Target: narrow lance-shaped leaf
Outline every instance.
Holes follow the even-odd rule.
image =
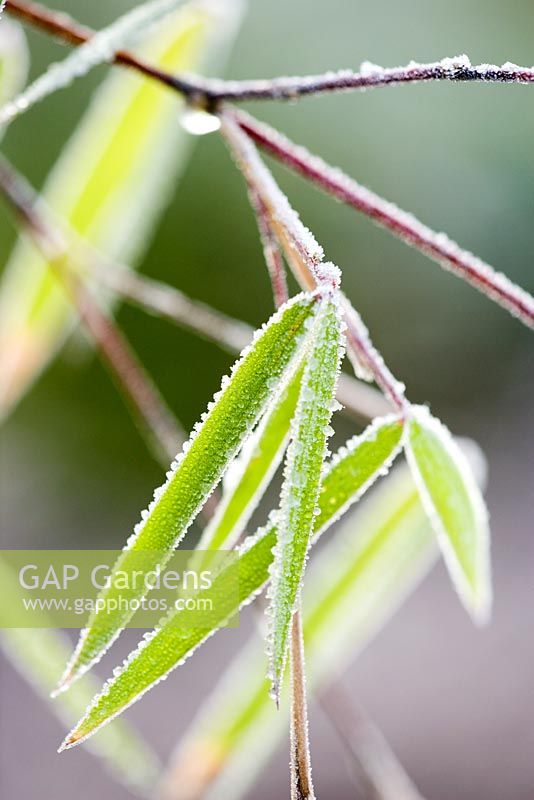
[[[48,709],[64,724],[70,725],[79,717],[98,688],[98,680],[88,674],[67,694],[63,695],[52,703],[49,694],[71,650],[70,639],[61,632],[53,629],[53,621],[43,612],[33,611],[34,620],[39,613],[41,628],[11,628],[3,625],[8,621],[9,615],[3,620],[3,610],[0,606],[0,648],[16,669],[47,705]],[[102,760],[105,766],[116,779],[142,795],[150,795],[160,770],[158,760],[151,748],[129,724],[122,720],[118,720],[105,731],[103,736],[89,743],[91,751]],[[0,580],[4,597],[11,599],[14,605],[21,605],[22,594],[16,574],[0,556]]]
[[[213,633],[217,626],[206,630],[198,627],[190,628],[182,622],[184,615],[179,611],[169,617],[150,639],[141,643],[137,650],[132,652],[120,673],[106,685],[78,725],[66,739],[63,748],[70,747],[85,739],[138,699],[193,653],[195,649]],[[318,502],[320,513],[314,520],[315,538],[319,537],[343,510],[347,509],[393,461],[401,446],[402,426],[396,418],[389,417],[378,420],[360,436],[354,438],[341,450],[328,467],[322,480],[322,488]],[[270,566],[273,560],[273,548],[276,543],[276,524],[272,522],[247,539],[239,551],[239,599],[234,606],[219,602],[220,589],[225,586],[225,575],[211,589],[201,593],[202,597],[214,600],[213,608],[220,611],[220,624],[252,600],[268,581]]]
[[[153,25],[176,9],[183,0],[154,0],[138,5],[104,29],[95,34],[89,41],[81,45],[61,62],[53,64],[20,95],[10,102],[0,108],[0,125],[10,121],[42,99],[60,89],[68,87],[74,80],[86,74],[96,66],[112,59],[116,51],[139,41]]]
[[[274,314],[234,366],[231,376],[223,380],[222,390],[218,393],[168,473],[167,482],[154,493],[154,498],[114,568],[109,587],[100,592],[101,608],[92,614],[87,628],[83,631],[72,659],[59,686],[66,688],[74,678],[86,671],[107,649],[133,615],[133,601],[142,599],[147,592],[143,585],[135,586],[130,574],[138,567],[137,552],[146,550],[146,572],[166,563],[160,554],[170,555],[185,533],[269,403],[273,392],[284,379],[305,339],[307,324],[312,320],[317,308],[316,298],[311,295],[299,295]],[[119,591],[114,584],[117,573],[128,577],[128,589]],[[120,594],[123,600],[115,610],[109,610],[110,601],[117,600]]]
[[[469,463],[445,426],[431,415],[425,406],[412,407],[406,444],[407,457],[421,495],[422,501],[436,534],[454,585],[467,609],[478,623],[486,622],[491,606],[491,592],[488,513],[482,496],[471,470]]]
[[[308,684],[312,690],[324,686],[366,647],[408,595],[413,591],[435,561],[438,550],[408,468],[401,467],[343,520],[341,528],[311,564],[303,592],[303,612]],[[184,800],[189,797],[224,797],[230,795],[235,800],[245,795],[287,730],[287,706],[277,713],[269,697],[270,681],[263,676],[264,648],[259,636],[254,636],[246,649],[238,654],[200,709],[196,718],[180,742],[165,774],[160,793],[162,800]]]
[[[224,493],[214,516],[204,531],[199,543],[199,549],[208,549],[231,548],[243,531],[280,462],[289,437],[290,425],[296,408],[302,377],[302,367],[286,386],[282,396],[278,399],[260,423],[257,429],[225,476]]]
[[[329,425],[335,402],[335,392],[341,357],[341,314],[335,298],[325,298],[321,304],[321,309],[314,324],[309,355],[305,365],[297,407],[292,425],[291,440],[287,454],[284,481],[277,521],[278,535],[269,594],[271,604],[268,612],[270,616],[269,648],[270,661],[270,674],[273,684],[273,694],[277,701],[287,655],[291,620],[299,598],[320,488],[321,472],[327,448],[327,439],[331,432]]]
[[[177,113],[184,107],[178,96],[154,82],[122,70],[112,72],[96,91],[90,104],[47,179],[43,191],[44,201],[78,234],[109,257],[135,266],[149,244],[151,235],[174,188],[179,171],[184,166],[192,140],[179,125]],[[44,258],[26,238],[21,237],[6,267],[0,289],[0,418],[8,413],[56,353],[72,328],[74,315],[66,295]],[[187,6],[172,16],[148,38],[141,51],[144,55],[171,72],[197,70],[213,62],[235,27],[229,15],[223,15],[235,5],[227,1],[220,7],[222,19],[213,7]]]

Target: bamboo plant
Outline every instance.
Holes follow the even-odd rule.
[[[228,594],[224,569],[204,595],[217,599],[217,614],[208,627],[190,627],[186,614],[174,609],[134,650],[97,693],[88,672],[114,643],[132,616],[126,611],[92,613],[57,683],[54,704],[64,703],[82,684],[95,695],[59,749],[64,751],[96,736],[107,753],[101,729],[177,668],[245,605],[265,609],[264,649],[255,641],[237,657],[180,742],[168,766],[147,790],[167,800],[203,797],[232,789],[234,798],[249,785],[286,724],[290,723],[290,795],[294,800],[314,797],[307,715],[307,688],[316,693],[329,684],[330,667],[352,659],[414,588],[441,552],[458,597],[477,625],[490,620],[491,594],[488,512],[482,495],[480,455],[473,445],[460,444],[427,407],[410,402],[404,384],[391,373],[352,301],[343,293],[343,275],[299,217],[261,157],[266,154],[383,227],[483,293],[529,327],[534,327],[534,298],[483,261],[238,107],[245,100],[295,101],[308,94],[356,91],[424,81],[534,83],[534,70],[511,64],[473,66],[465,56],[389,69],[366,63],[359,70],[271,80],[226,81],[191,74],[219,61],[238,26],[238,2],[149,0],[98,32],[34,2],[6,0],[0,23],[0,124],[3,130],[38,103],[105,62],[113,65],[39,194],[3,156],[0,162],[0,189],[22,230],[0,285],[0,417],[6,418],[78,325],[84,330],[115,381],[151,450],[169,471],[127,541],[112,574],[132,572],[138,550],[154,553],[150,568],[164,566],[197,518],[205,526],[197,549],[233,549],[240,573],[238,597]],[[256,219],[272,286],[275,311],[257,332],[172,288],[133,272],[176,183],[193,140],[189,135],[219,132],[243,178]],[[186,435],[116,323],[113,312],[121,300],[191,329],[237,354],[236,362],[190,435]],[[65,58],[22,89],[27,56],[20,21],[75,47]],[[54,655],[44,666],[48,680],[66,646],[51,632],[43,644],[27,635],[2,635],[4,648],[35,685],[37,674],[26,667],[45,646]],[[327,448],[337,413],[343,411],[365,422],[365,429],[332,455]],[[246,536],[246,528],[283,461],[280,499],[261,528]],[[294,274],[302,292],[289,298],[286,268]],[[420,796],[399,767],[406,798]],[[113,577],[101,597],[110,600],[117,591]],[[314,558],[314,545],[324,533],[327,543]],[[403,452],[408,463],[386,475]],[[120,750],[115,772],[124,775],[124,753]],[[345,354],[355,376],[340,373]],[[381,484],[369,499],[360,500],[376,480]],[[364,758],[369,780],[376,786],[377,776]],[[182,127],[176,124],[176,104],[182,113]]]

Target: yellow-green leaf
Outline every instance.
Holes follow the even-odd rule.
[[[286,661],[291,621],[300,593],[320,490],[321,472],[326,453],[328,436],[333,432],[329,427],[334,405],[335,392],[341,357],[341,315],[336,300],[328,298],[321,301],[321,307],[315,321],[303,374],[296,411],[292,425],[291,440],[287,454],[280,508],[276,520],[278,535],[269,596],[271,603],[269,609],[269,656],[270,672],[273,684],[273,695],[277,699]]]
[[[313,689],[324,685],[341,671],[377,634],[434,563],[438,551],[408,468],[401,467],[347,516],[338,532],[311,563],[302,597],[308,685]],[[166,800],[185,800],[189,793],[238,799],[245,794],[287,729],[287,703],[277,712],[269,698],[270,681],[265,678],[263,644],[259,636],[254,636],[247,648],[238,655],[203,705],[182,740],[165,776],[161,794]]]
[[[472,473],[469,463],[445,426],[431,415],[426,407],[412,407],[406,444],[407,457],[420,492],[422,501],[436,534],[454,585],[467,609],[477,622],[487,621],[491,606],[491,593],[488,514],[483,497]]]
[[[184,164],[192,141],[179,125],[179,113],[183,105],[178,95],[153,82],[125,70],[114,70],[100,86],[45,183],[42,195],[49,205],[73,230],[111,258],[135,264],[142,256]],[[0,288],[0,418],[8,413],[56,353],[72,328],[74,315],[65,293],[40,253],[22,236],[7,265]],[[191,4],[172,15],[150,35],[142,49],[143,55],[172,72],[197,71],[220,50],[232,28],[209,7]]]
[[[93,734],[98,728],[123,711],[186,659],[211,635],[218,626],[207,629],[188,627],[186,614],[178,612],[171,615],[148,641],[144,641],[129,657],[124,669],[105,685],[103,692],[96,698],[84,717],[64,742],[63,748],[71,747]],[[399,451],[402,429],[397,419],[389,417],[377,421],[362,435],[353,439],[338,453],[326,470],[318,503],[320,513],[315,524],[315,540],[343,510],[360,497],[362,493],[392,462]],[[277,533],[275,523],[271,522],[246,540],[239,550],[239,597],[234,606],[228,606],[229,598],[224,595],[226,580],[224,572],[212,588],[201,593],[202,599],[214,599],[213,608],[218,610],[221,624],[254,598],[267,582]],[[352,479],[352,497],[347,491]]]
[[[63,689],[100,658],[134,614],[129,608],[146,594],[146,587],[128,579],[128,590],[118,591],[114,583],[116,576],[131,575],[138,566],[137,554],[142,550],[147,572],[163,566],[183,536],[264,412],[273,396],[288,376],[301,347],[305,345],[307,328],[316,313],[317,301],[313,295],[306,294],[298,296],[281,307],[258,333],[234,366],[230,377],[223,380],[222,389],[216,396],[168,473],[166,483],[155,492],[153,500],[116,564],[108,587],[99,594],[102,607],[93,613],[82,635],[62,682]],[[109,610],[110,602],[117,599],[120,593],[124,600],[113,610]]]

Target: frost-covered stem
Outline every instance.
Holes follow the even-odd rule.
[[[395,378],[372,342],[367,328],[358,313],[347,298],[343,297],[342,305],[346,327],[347,348],[356,353],[358,360],[370,373],[384,394],[399,411],[403,417],[407,414],[409,404],[404,394],[405,386]]]
[[[361,185],[338,169],[333,167],[269,126],[238,110],[232,110],[233,119],[259,146],[286,166],[295,171],[341,201],[363,213],[410,245],[421,251],[449,271],[464,279],[513,314],[529,327],[534,328],[534,297],[473,254],[461,248],[443,233],[436,233],[411,214],[402,210]]]
[[[221,129],[232,150],[234,156],[248,183],[263,201],[297,279],[305,289],[325,287],[329,292],[338,288],[337,268],[323,261],[324,254],[322,248],[302,222],[260,158],[254,145],[235,122],[235,111],[229,110],[221,115],[222,123]],[[371,341],[368,332],[359,316],[345,298],[343,307],[347,331],[347,345],[356,358],[371,375],[389,400],[404,416],[408,405],[404,395],[404,386],[394,378]]]
[[[380,730],[367,714],[354,700],[351,693],[338,681],[330,687],[319,694],[319,701],[337,733],[349,759],[349,765],[357,790],[357,796],[370,800],[423,800],[421,795],[406,772]]]
[[[255,214],[266,263],[271,283],[275,307],[281,306],[288,298],[288,290],[286,276],[281,252],[271,226],[268,210],[259,194],[253,187],[249,187],[249,199]]]
[[[405,66],[386,68],[364,62],[358,71],[346,69],[315,75],[248,80],[231,81],[195,78],[195,85],[213,102],[227,101],[238,102],[257,100],[283,100],[294,101],[304,96],[336,92],[344,92],[397,85],[438,81],[534,84],[534,68],[524,67],[509,63],[500,66],[488,64],[472,65],[465,54],[452,58],[445,58],[438,62],[423,64],[412,63]]]
[[[291,744],[290,766],[291,774],[291,800],[311,800],[315,797],[312,782],[307,707],[304,650],[301,612],[299,607],[293,617],[291,633],[290,654],[291,712],[290,732]]]
[[[12,15],[50,34],[63,41],[76,46],[86,43],[94,36],[95,31],[88,27],[81,24],[65,13],[51,10],[38,3],[21,0],[7,0],[5,10]],[[115,53],[113,62],[122,66],[130,68],[165,85],[181,94],[193,104],[203,106],[207,105],[207,101],[204,91],[193,82],[173,75],[147,62],[143,59],[126,50],[120,50]]]
[[[213,109],[222,101],[242,102],[252,100],[286,100],[293,101],[303,96],[334,92],[360,90],[396,85],[436,81],[505,83],[528,84],[534,83],[534,68],[524,67],[509,62],[500,66],[488,64],[472,65],[465,55],[425,64],[411,63],[405,66],[384,68],[364,61],[359,71],[347,70],[329,71],[319,75],[298,76],[263,79],[230,81],[198,77],[183,79],[165,72],[126,51],[119,51],[115,58],[116,63],[132,68],[169,86],[199,104]],[[6,10],[13,15],[70,44],[79,45],[89,40],[94,32],[65,13],[53,11],[40,4],[23,0],[6,0]]]
[[[324,255],[322,247],[318,244],[313,235],[303,224],[298,215],[289,204],[287,198],[278,186],[270,172],[260,158],[256,149],[250,138],[245,134],[235,120],[233,110],[225,109],[221,114],[221,131],[232,153],[248,184],[261,200],[275,229],[281,229],[290,246],[312,277],[315,285],[330,283],[332,278],[323,259]]]
[[[175,287],[134,272],[126,266],[103,259],[94,259],[92,263],[92,271],[100,284],[110,289],[123,299],[150,313],[161,317],[217,344],[231,353],[239,353],[251,342],[254,331],[252,327],[217,310],[200,301],[192,299]]]
[[[37,201],[34,191],[25,180],[4,158],[0,158],[0,189],[26,230],[47,259],[70,297],[102,359],[140,424],[158,459],[166,466],[175,455],[183,441],[181,430],[157,389],[116,325],[103,311],[69,264],[68,245],[61,232],[49,220],[43,203]]]

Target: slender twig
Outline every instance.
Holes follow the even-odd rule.
[[[253,187],[249,187],[249,194],[250,202],[255,214],[266,263],[272,287],[274,301],[277,308],[288,300],[288,290],[286,276],[281,252],[277,241],[272,229],[268,211],[261,197]]]
[[[242,113],[237,118],[242,128],[261,146],[280,161],[340,200],[364,213],[434,260],[446,269],[463,278],[520,319],[529,327],[534,328],[534,298],[473,254],[461,248],[443,233],[436,233],[411,215],[385,200],[274,130]],[[190,103],[215,111],[223,99],[243,100],[262,96],[274,99],[291,99],[299,95],[298,86],[300,80],[301,94],[332,89],[364,88],[425,80],[488,81],[534,83],[534,70],[506,63],[500,67],[492,65],[471,66],[465,56],[425,65],[412,64],[404,67],[385,70],[369,64],[359,73],[345,72],[299,79],[280,79],[286,90],[273,89],[273,82],[249,82],[212,82],[196,78],[184,79],[171,75],[125,51],[118,51],[114,62],[133,69],[174,89],[186,97]],[[73,44],[80,44],[90,39],[93,32],[65,15],[50,11],[41,5],[20,0],[8,0],[7,11]],[[271,95],[266,89],[271,84]]]
[[[49,221],[43,201],[38,202],[33,189],[25,180],[5,159],[0,158],[0,189],[14,211],[21,220],[25,229],[45,256],[54,272],[70,297],[102,359],[127,402],[157,458],[166,466],[175,455],[183,441],[183,435],[178,424],[148,375],[114,322],[105,314],[70,264],[68,243],[56,226]]]
[[[261,160],[254,145],[235,121],[233,110],[221,114],[221,130],[229,145],[238,165],[242,170],[248,183],[252,185],[264,203],[287,256],[299,282],[306,288],[326,286],[331,290],[337,289],[339,281],[339,271],[337,267],[323,261],[324,253],[312,234],[303,224],[265,165]],[[394,378],[371,341],[369,335],[358,314],[345,298],[344,303],[344,316],[347,329],[347,343],[363,366],[368,369],[384,394],[404,416],[408,405],[404,392],[404,386]]]
[[[111,290],[125,300],[149,313],[163,318],[215,343],[232,354],[241,352],[252,340],[254,329],[247,324],[216,310],[202,302],[191,298],[178,289],[168,284],[135,273],[129,267],[108,260],[99,253],[93,253],[91,264],[93,274],[102,285]]]
[[[7,0],[5,10],[12,15],[67,43],[77,46],[88,42],[95,34],[94,30],[81,24],[65,13],[51,10],[38,3],[21,0]],[[153,79],[180,93],[192,104],[204,106],[208,103],[205,94],[194,82],[173,75],[163,70],[126,50],[119,50],[114,54],[113,62],[138,72],[146,77]]]
[[[500,66],[488,64],[471,65],[469,57],[462,55],[451,58],[445,58],[438,62],[422,64],[412,63],[402,67],[384,68],[367,62],[363,63],[357,72],[348,69],[328,72],[318,75],[283,77],[271,79],[241,80],[226,80],[195,78],[194,83],[199,91],[207,96],[212,103],[224,101],[240,102],[255,100],[283,100],[294,101],[304,96],[336,92],[344,92],[397,85],[439,81],[530,84],[534,83],[534,68],[524,67],[509,63]]]
[[[438,81],[530,84],[534,83],[534,68],[521,66],[508,62],[499,66],[490,64],[471,65],[467,56],[463,55],[425,64],[411,63],[405,66],[385,68],[366,62],[362,64],[359,71],[345,70],[331,71],[318,75],[283,77],[271,79],[244,80],[230,81],[204,78],[196,76],[184,78],[167,73],[126,51],[120,50],[115,57],[116,63],[129,67],[161,82],[201,105],[213,107],[222,101],[277,100],[293,101],[304,96],[333,92],[360,90],[396,85]],[[7,0],[6,10],[13,15],[70,44],[79,45],[89,40],[94,32],[65,13],[53,11],[37,3],[20,0]]]
[[[134,273],[129,267],[110,260],[104,255],[76,237],[76,233],[54,214],[50,208],[46,208],[46,226],[44,222],[45,209],[42,199],[39,204],[40,213],[36,213],[35,190],[17,175],[19,190],[22,184],[25,188],[26,200],[24,207],[12,197],[6,196],[18,214],[24,213],[24,222],[30,228],[32,236],[40,236],[40,246],[53,258],[65,252],[65,238],[76,243],[73,249],[89,275],[124,299],[151,313],[164,317],[168,320],[200,335],[233,353],[239,353],[252,341],[254,329],[246,323],[228,316],[198,301],[193,300],[176,288],[155,280]],[[380,393],[372,387],[363,384],[347,375],[342,374],[339,379],[337,397],[347,413],[361,423],[387,413],[390,408]]]
[[[293,617],[291,632],[290,662],[291,670],[291,720],[290,724],[291,750],[290,766],[291,770],[291,800],[311,800],[315,797],[312,780],[308,728],[308,724],[303,637],[301,612],[298,608]]]
[[[352,694],[346,689],[341,681],[338,681],[319,693],[319,701],[336,731],[348,757],[349,767],[357,789],[357,796],[363,800],[422,800],[422,797],[403,767],[380,730],[367,714],[354,700]]]
[[[363,213],[410,245],[421,251],[446,269],[461,277],[509,311],[530,327],[534,327],[534,298],[503,275],[471,253],[463,249],[443,233],[437,233],[422,223],[418,219],[359,184],[340,170],[329,165],[321,158],[312,154],[303,147],[295,144],[276,130],[241,111],[232,110],[232,116],[239,125],[259,146],[286,166],[295,171],[341,201]]]

